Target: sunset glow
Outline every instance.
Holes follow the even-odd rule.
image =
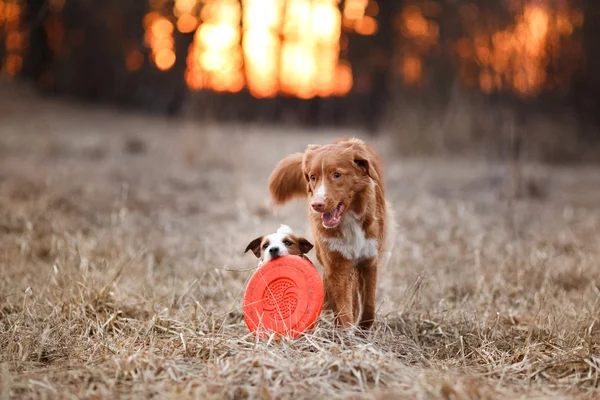
[[[302,98],[321,96],[345,95],[352,86],[352,73],[349,65],[339,61],[341,25],[341,17],[337,0],[321,0],[317,1],[303,0],[243,0],[241,4],[236,0],[213,0],[199,4],[200,25],[196,31],[187,61],[186,80],[192,90],[208,89],[221,92],[237,92],[246,87],[254,97],[262,98],[285,94]]]
[[[308,0],[288,1],[283,28],[283,42],[281,54],[281,63],[280,82],[282,92],[302,98],[310,98],[318,95],[324,97],[331,96],[341,89],[336,90],[336,76],[339,53],[339,39],[341,31],[341,17],[335,0],[323,0],[313,4]]]
[[[125,63],[127,70],[132,71],[137,71],[143,66],[144,62],[144,57],[140,50],[134,47],[130,47],[130,48],[126,50],[125,59]]]
[[[199,20],[197,16],[197,9],[198,5],[196,0],[175,0],[173,12],[175,17],[178,19],[176,25],[178,30],[183,33],[191,33],[197,28],[199,24]]]
[[[524,96],[536,94],[544,88],[548,80],[546,69],[547,65],[560,54],[561,40],[573,33],[574,28],[579,27],[583,24],[583,13],[579,9],[571,10],[565,7],[552,9],[540,2],[520,6],[515,2],[513,9],[515,13],[515,23],[502,30],[491,32],[481,29],[477,30],[473,38],[464,38],[459,41],[456,48],[459,56],[463,61],[463,68],[474,58],[481,69],[477,80],[479,88],[486,93],[508,89]],[[468,74],[463,74],[463,82],[468,83]]]
[[[278,34],[281,30],[284,7],[284,2],[277,0],[268,0],[260,2],[250,0],[246,0],[242,2],[244,7],[243,24],[244,29],[242,42],[245,64],[246,85],[252,95],[259,98],[275,96],[279,90],[279,76],[281,65],[280,59],[281,45]]]
[[[185,81],[189,89],[233,93],[246,90],[255,98],[270,98],[282,95],[308,99],[315,97],[344,96],[353,89],[358,93],[371,91],[369,70],[356,63],[357,72],[346,58],[371,40],[364,37],[379,34],[384,17],[377,0],[148,0],[149,11],[143,19],[145,49],[131,38],[122,42],[122,61],[129,72],[139,71],[146,61],[161,71],[172,70],[180,56],[186,59]],[[571,65],[582,53],[581,46],[572,46],[585,19],[583,10],[573,7],[569,1],[531,0],[506,0],[507,15],[498,15],[475,2],[464,2],[452,7],[438,0],[406,0],[389,21],[397,36],[392,57],[385,49],[366,63],[388,66],[404,85],[417,87],[428,84],[433,73],[427,69],[430,57],[452,57],[463,85],[489,93],[508,91],[523,96],[535,95],[565,82],[576,67]],[[21,23],[22,1],[0,0],[0,45],[5,50],[0,61],[0,70],[3,76],[16,76],[22,70],[29,33]],[[61,14],[66,0],[48,0],[48,13],[41,22],[50,49],[57,55],[66,55],[85,40],[84,30],[66,31]],[[440,20],[455,17],[460,23],[459,35],[444,41],[440,40]],[[175,38],[177,43],[192,42],[187,50],[176,54]]]
[[[432,8],[434,2],[424,2],[421,7],[414,5],[409,5],[403,8],[395,24],[395,28],[400,35],[406,39],[403,46],[400,50],[401,55],[399,67],[397,71],[401,76],[405,84],[410,85],[416,85],[422,80],[423,74],[423,57],[431,52],[432,48],[438,44],[439,38],[439,27],[438,23],[425,17],[424,10],[427,7]]]
[[[219,92],[239,92],[244,86],[244,80],[242,67],[243,61],[241,51],[239,26],[241,15],[240,3],[236,0],[212,0],[204,3],[201,10],[202,22],[194,34],[194,40],[189,52],[187,60],[186,81],[189,87],[195,91],[204,88]]]
[[[344,2],[343,15],[343,26],[348,30],[366,36],[375,34],[378,30],[378,23],[375,17],[376,17],[379,12],[379,7],[376,1],[372,0],[347,0]]]
[[[144,18],[143,22],[145,30],[145,45],[151,49],[150,59],[156,66],[160,70],[164,71],[170,69],[175,64],[176,58],[173,35],[174,29],[173,23],[167,18],[161,15],[157,12],[149,12]]]
[[[25,47],[26,35],[24,30],[22,30],[20,20],[22,9],[20,5],[15,3],[7,2],[0,0],[0,27],[4,31],[4,35],[0,35],[0,38],[3,38],[6,53],[2,61],[0,71],[4,74],[12,76],[16,75],[22,69],[23,61],[23,51]]]
[[[514,0],[509,3],[509,11],[513,13],[514,22],[503,29],[491,28],[490,21],[495,21],[493,17],[486,17],[474,3],[466,3],[460,6],[459,11],[463,24],[471,35],[458,39],[454,44],[453,48],[460,61],[459,73],[461,81],[468,86],[475,86],[487,93],[504,90],[509,90],[523,96],[536,94],[548,85],[547,66],[560,55],[562,40],[572,34],[575,28],[581,27],[584,19],[583,12],[578,9],[570,9],[567,2],[551,7],[545,1],[527,2]],[[396,30],[405,40],[401,42],[396,70],[406,85],[417,85],[423,82],[425,73],[424,58],[440,47],[439,40],[439,25],[434,19],[441,16],[443,11],[439,1],[423,0],[415,0],[403,8],[395,24]]]

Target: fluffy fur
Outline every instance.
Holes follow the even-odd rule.
[[[303,256],[311,250],[313,246],[307,239],[294,235],[292,229],[286,225],[281,225],[279,229],[274,233],[269,235],[261,236],[250,242],[246,248],[245,252],[251,250],[258,259],[259,257],[258,267],[271,260],[282,256],[289,255]]]
[[[360,139],[339,139],[327,145],[309,145],[303,154],[298,153],[288,156],[279,163],[270,176],[269,187],[272,199],[277,204],[283,204],[296,197],[307,197],[310,219],[317,257],[323,266],[323,277],[327,306],[334,311],[338,323],[344,327],[357,325],[366,329],[371,327],[375,318],[377,271],[385,247],[387,223],[387,214],[383,181],[383,168],[380,156],[369,146]]]

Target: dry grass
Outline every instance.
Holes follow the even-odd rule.
[[[384,152],[388,169],[388,197],[395,206],[399,229],[392,263],[380,274],[378,323],[367,337],[338,334],[325,314],[316,331],[295,341],[257,343],[248,333],[241,315],[241,295],[256,259],[242,252],[249,240],[286,222],[302,233],[309,233],[302,203],[273,214],[268,205],[266,183],[271,168],[281,156],[341,133],[266,132],[253,128],[199,126],[98,111],[74,110],[63,105],[35,100],[15,102],[9,95],[1,99],[0,156],[0,398],[288,398],[443,398],[447,399],[528,398],[593,398],[599,395],[600,345],[599,307],[600,283],[600,168],[549,168],[527,164],[522,168],[527,180],[545,189],[511,197],[511,168],[501,164],[437,159],[403,160]],[[383,138],[374,143],[380,149],[389,148]]]
[[[521,155],[531,160],[539,160],[551,164],[574,164],[597,163],[600,158],[600,142],[591,139],[599,137],[594,128],[580,119],[576,112],[566,106],[544,111],[539,107],[511,104],[464,92],[456,86],[446,104],[432,99],[431,94],[421,93],[419,95],[412,93],[396,100],[387,129],[396,134],[395,144],[399,152],[406,155],[420,155],[437,156],[462,154],[470,157],[477,156],[497,160],[511,160],[514,155],[514,141],[518,138]]]

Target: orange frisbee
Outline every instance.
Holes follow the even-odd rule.
[[[322,309],[324,297],[323,286],[318,272],[311,262],[301,257],[288,255],[277,258],[266,263],[257,270],[250,279],[245,292],[243,309],[246,324],[251,332],[265,333],[272,332],[292,337],[296,337],[306,330],[312,328]]]

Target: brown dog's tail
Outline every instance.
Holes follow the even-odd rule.
[[[303,153],[296,153],[287,157],[280,161],[272,173],[269,179],[269,188],[271,197],[275,204],[281,205],[296,197],[307,197],[307,182],[304,176],[302,164],[303,162]]]

